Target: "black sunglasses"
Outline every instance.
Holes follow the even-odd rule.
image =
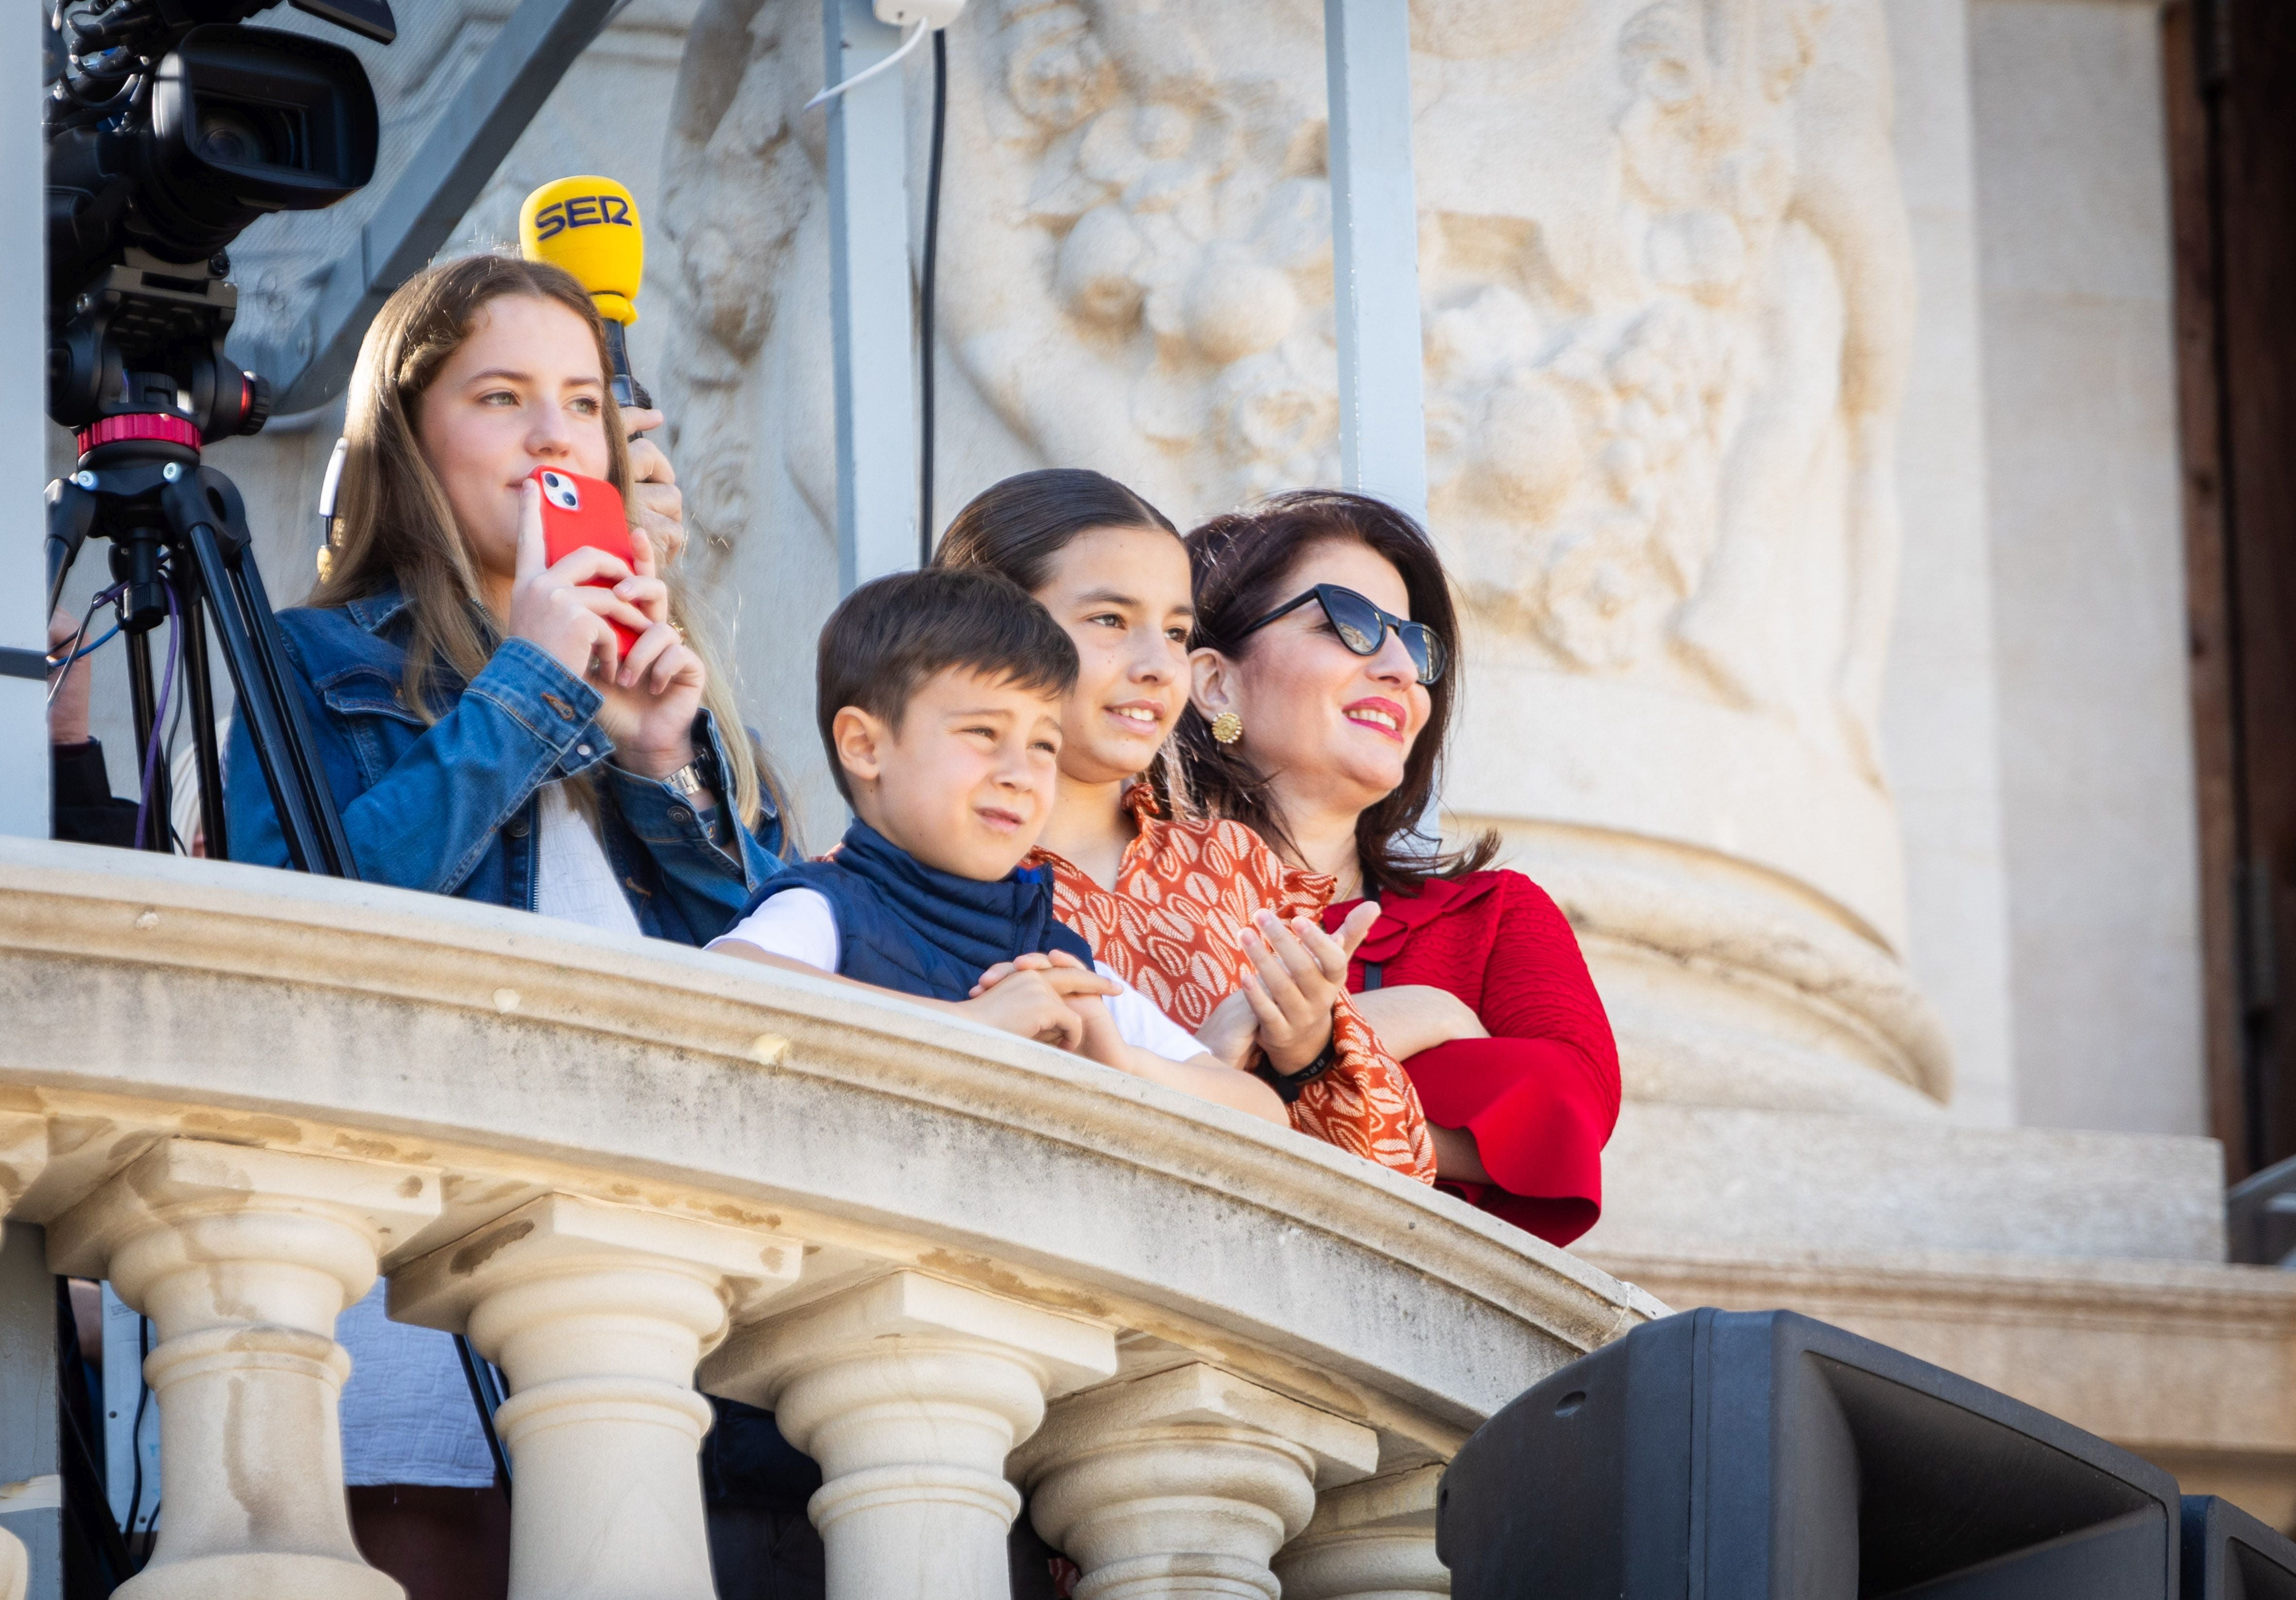
[[[1390,614],[1358,593],[1337,585],[1320,584],[1248,625],[1234,636],[1239,640],[1312,603],[1320,603],[1337,637],[1351,652],[1366,658],[1379,653],[1389,628],[1395,631],[1414,662],[1421,685],[1432,685],[1440,679],[1447,667],[1447,650],[1441,637],[1423,624]]]

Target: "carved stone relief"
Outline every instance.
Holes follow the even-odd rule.
[[[1911,327],[1911,265],[1890,137],[1890,79],[1878,0],[1421,0],[1413,12],[1431,512],[1469,604],[1501,651],[1550,669],[1620,679],[1783,720],[1878,785],[1873,734],[1898,555],[1892,436]],[[1092,464],[1127,478],[1181,520],[1278,488],[1336,480],[1339,466],[1320,8],[1308,0],[1247,6],[1129,0],[981,0],[954,30],[939,317],[943,357],[1014,461]],[[681,464],[703,529],[724,542],[758,523],[758,474],[776,450],[824,539],[833,499],[821,402],[794,386],[826,332],[794,332],[785,357],[766,353],[777,314],[824,324],[826,301],[794,293],[821,190],[822,117],[796,115],[820,79],[818,7],[789,0],[705,0],[688,43],[665,168],[668,269],[685,309],[670,361]],[[977,486],[959,452],[942,516]]]

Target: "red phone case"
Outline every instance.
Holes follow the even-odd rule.
[[[542,513],[546,563],[553,565],[576,549],[588,547],[603,551],[635,567],[635,557],[622,496],[611,482],[558,469],[539,466],[529,475],[542,490]],[[638,636],[621,623],[610,622],[618,641],[618,655],[627,652]],[[596,579],[589,587],[612,587],[612,580]]]

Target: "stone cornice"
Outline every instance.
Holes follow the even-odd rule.
[[[1595,1250],[1589,1259],[1692,1301],[1701,1294],[1751,1293],[1765,1303],[1828,1304],[1877,1314],[2156,1330],[2165,1322],[2190,1322],[2226,1335],[2246,1332],[2283,1338],[2296,1334],[2296,1274],[2246,1266],[2163,1260],[2022,1256],[1945,1251],[1874,1253],[1829,1251],[1735,1251],[1692,1248],[1665,1252]]]

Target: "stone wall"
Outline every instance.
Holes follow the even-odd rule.
[[[1168,1591],[1274,1596],[1270,1559],[1334,1581],[1283,1583],[1295,1596],[1365,1594],[1406,1555],[1414,1592],[1442,1592],[1434,1546],[1435,1473],[1480,1422],[1530,1384],[1666,1309],[1647,1295],[1453,1198],[1291,1130],[896,997],[686,948],[378,885],[0,838],[0,1217],[41,1227],[51,1270],[105,1280],[153,1325],[148,1374],[162,1429],[160,1531],[142,1593],[397,1600],[399,1586],[365,1566],[347,1525],[336,1407],[350,1362],[333,1339],[337,1316],[384,1275],[394,1319],[466,1335],[509,1379],[496,1422],[514,1473],[510,1596],[710,1596],[696,1445],[712,1416],[695,1388],[766,1407],[826,1480],[808,1507],[824,1537],[829,1593],[879,1600],[1004,1600],[1007,1530],[1028,1492],[1037,1528],[1107,1594],[1144,1571]]]
[[[1898,446],[1905,525],[1898,607],[1882,710],[1883,742],[1904,836],[1907,889],[1906,961],[1944,1019],[1956,1054],[1955,1118],[1998,1125],[2016,1121],[2006,881],[2003,857],[1996,666],[1977,253],[1978,234],[1966,0],[1890,0],[1888,8],[1897,111],[1894,141],[1915,255],[1917,308]]]
[[[2157,8],[2124,0],[1979,0],[1972,10],[1972,75],[1978,122],[1986,401],[2002,726],[2002,775],[2016,979],[2019,1120],[2055,1126],[2197,1133],[2204,1128],[2196,843],[2173,338],[2169,201]]]

